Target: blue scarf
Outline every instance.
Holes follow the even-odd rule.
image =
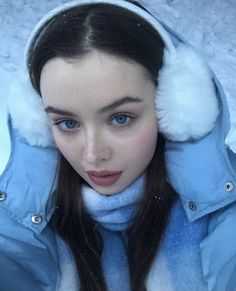
[[[82,192],[85,208],[91,219],[97,222],[101,226],[106,229],[113,231],[125,231],[132,222],[135,215],[135,210],[142,196],[143,192],[145,179],[144,175],[142,175],[131,184],[131,185],[121,192],[110,196],[102,195],[98,193],[92,188],[86,185],[82,186]]]
[[[153,263],[146,282],[147,291],[203,291],[207,290],[202,275],[202,271],[200,262],[199,243],[206,234],[206,220],[202,219],[190,224],[188,220],[181,204],[178,200],[172,210],[166,232],[164,235],[161,247]],[[82,190],[85,207],[91,218],[98,223],[100,233],[102,237],[104,245],[102,256],[102,265],[109,291],[131,291],[127,253],[124,237],[125,231],[132,222],[135,212],[136,207],[140,200],[143,192],[145,179],[143,174],[135,182],[122,192],[114,195],[109,196],[101,195],[88,186],[83,186]],[[58,244],[60,265],[61,279],[60,285],[57,290],[79,290],[79,282],[72,256],[66,245],[58,237]]]
[[[85,208],[90,218],[98,224],[100,234],[102,237],[104,245],[102,256],[102,265],[104,274],[105,274],[108,290],[113,291],[130,291],[130,286],[129,271],[125,245],[123,237],[123,233],[129,226],[132,222],[135,215],[136,206],[137,206],[142,196],[145,182],[145,175],[143,174],[128,187],[123,191],[114,195],[103,195],[97,192],[92,188],[86,185],[82,185],[82,192]],[[63,241],[57,236],[58,251],[60,267],[61,279],[57,288],[58,291],[70,290],[71,291],[79,290],[79,282],[74,261],[71,252]]]

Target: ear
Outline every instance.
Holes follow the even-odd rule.
[[[32,87],[30,81],[27,77],[27,72],[17,73],[15,80],[12,84],[9,91],[8,102],[8,111],[11,117],[13,127],[18,130],[21,136],[23,136],[28,143],[35,146],[43,146],[41,147],[55,146],[51,131],[50,126],[47,115],[44,109],[42,99],[36,92]]]
[[[171,53],[166,50],[164,54],[164,63],[162,68],[159,73],[158,84],[156,98],[156,111],[160,132],[168,139],[174,141],[185,141],[198,139],[210,132],[213,128],[219,112],[219,108],[215,88],[210,69],[194,49],[181,43],[176,49],[176,53]]]

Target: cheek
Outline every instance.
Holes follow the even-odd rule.
[[[53,132],[54,139],[57,146],[59,150],[62,154],[69,162],[69,163],[73,164],[73,162],[78,154],[77,151],[79,150],[75,147],[73,142],[60,136],[55,132]]]
[[[133,163],[136,164],[140,163],[143,164],[148,164],[151,160],[155,151],[156,147],[157,141],[158,130],[156,125],[152,126],[148,126],[145,130],[139,132],[139,134],[134,135],[132,139],[131,137],[127,143],[126,159],[127,158],[128,163],[132,162],[133,159]]]
[[[157,134],[158,132],[156,127],[152,127],[154,128],[149,128],[145,130],[145,132],[137,137],[137,141],[136,141],[139,146],[138,147],[138,151],[141,159],[141,156],[144,160],[146,159],[150,161],[155,151],[157,142]]]

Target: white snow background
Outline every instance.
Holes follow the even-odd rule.
[[[230,109],[231,121],[231,130],[227,142],[236,153],[236,87],[235,83],[236,79],[236,0],[141,0],[145,4],[161,17],[167,24],[179,33],[199,50],[207,60],[221,82],[225,90]],[[39,19],[48,11],[60,4],[69,1],[57,0],[0,0],[0,106],[3,107],[6,102],[9,87],[14,78],[14,72],[23,66],[24,58],[23,60],[25,44],[31,30]],[[4,150],[4,138],[0,135],[2,154]],[[1,115],[0,117],[0,126],[1,124]]]

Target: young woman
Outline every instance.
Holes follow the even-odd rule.
[[[23,86],[22,92],[29,95],[24,103],[31,104],[29,116],[11,113],[11,123],[16,141],[23,137],[25,144],[52,146],[49,126],[59,154],[56,183],[53,184],[56,153],[49,152],[39,173],[43,172],[49,163],[47,173],[49,177],[43,205],[38,206],[37,213],[31,220],[37,225],[41,225],[40,233],[35,234],[33,229],[25,250],[30,247],[36,252],[20,263],[31,277],[31,281],[22,280],[20,290],[25,290],[34,284],[38,290],[133,290],[137,291],[202,290],[235,290],[236,245],[232,226],[236,219],[234,208],[235,158],[225,147],[224,140],[229,128],[229,115],[222,89],[209,68],[193,49],[141,6],[133,1],[116,0],[82,0],[67,3],[52,11],[41,20],[32,33],[26,49],[26,58],[30,81],[26,79],[26,87],[32,85],[37,94]],[[8,267],[17,270],[7,256],[2,253]],[[18,278],[26,278],[25,273]],[[49,124],[44,116],[48,116]]]

